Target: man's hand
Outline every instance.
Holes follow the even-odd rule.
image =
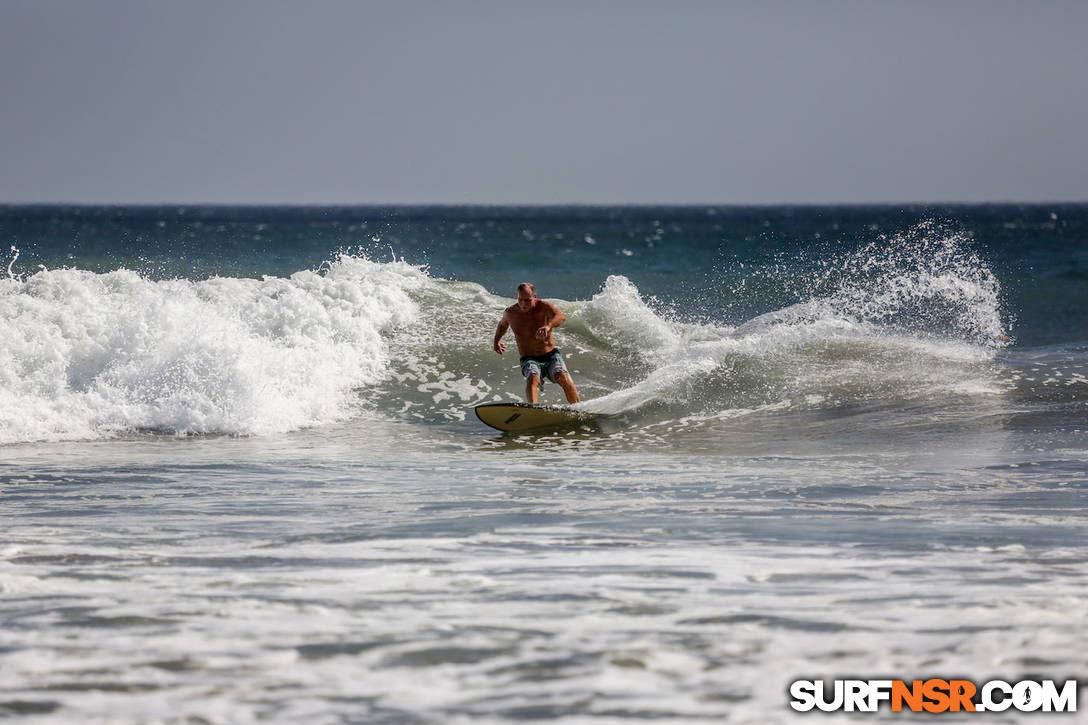
[[[544,340],[546,339],[550,330],[549,326],[542,326],[536,330],[535,335],[537,339]]]
[[[493,339],[493,350],[501,356],[505,351],[505,344],[501,342],[501,338],[506,334],[510,326],[504,313],[504,317],[500,320]]]

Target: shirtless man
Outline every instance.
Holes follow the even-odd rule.
[[[538,402],[538,392],[545,376],[562,387],[569,403],[580,402],[580,397],[567,370],[559,349],[554,344],[552,331],[565,321],[565,316],[553,305],[536,297],[534,285],[522,282],[517,289],[517,303],[507,308],[494,336],[493,349],[501,356],[507,347],[500,340],[512,327],[521,359],[521,368],[526,381],[526,397],[528,402],[534,404]]]

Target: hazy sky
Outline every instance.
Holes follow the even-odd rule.
[[[621,2],[510,0],[495,2],[362,2],[243,0],[0,0],[0,202],[539,203],[719,203],[1088,200],[1088,2],[910,0],[707,2]]]

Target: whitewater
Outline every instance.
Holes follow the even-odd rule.
[[[152,280],[126,268],[104,273],[66,268],[9,276],[0,287],[2,356],[0,443],[95,438],[133,432],[260,435],[298,430],[377,412],[400,418],[410,410],[426,419],[463,419],[466,406],[510,397],[507,365],[495,362],[479,341],[509,301],[476,284],[431,277],[423,267],[341,253],[336,259],[286,277]],[[997,392],[1001,385],[978,371],[1003,341],[997,281],[980,270],[978,257],[958,258],[953,237],[935,251],[930,244],[897,251],[888,259],[872,248],[860,250],[848,264],[864,268],[841,280],[833,293],[758,316],[737,326],[685,322],[655,311],[626,276],[610,274],[589,301],[559,301],[571,314],[563,335],[593,400],[584,409],[612,414],[667,407],[675,414],[729,412],[739,406],[841,402],[878,393],[926,397],[959,390]],[[850,354],[848,366],[833,362]]]
[[[657,208],[609,209],[3,209],[0,227],[14,243],[0,282],[0,596],[0,713],[42,723],[346,722],[793,722],[787,687],[795,679],[961,677],[973,680],[1068,679],[1086,671],[1088,542],[1083,527],[1088,464],[1088,326],[1082,314],[1085,209],[986,208],[945,210]],[[609,414],[601,429],[504,437],[476,422],[471,407],[524,393],[516,357],[491,351],[492,334],[519,281],[530,281],[568,316],[555,335],[589,411]],[[530,239],[551,249],[551,266],[511,239]],[[1019,723],[1034,716],[1009,711],[986,720]],[[547,385],[543,402],[560,402],[558,386]]]

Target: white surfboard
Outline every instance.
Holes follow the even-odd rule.
[[[518,432],[564,428],[575,428],[583,426],[595,427],[601,416],[560,406],[538,405],[526,403],[494,403],[475,406],[475,412],[479,419],[487,425],[505,432]]]

